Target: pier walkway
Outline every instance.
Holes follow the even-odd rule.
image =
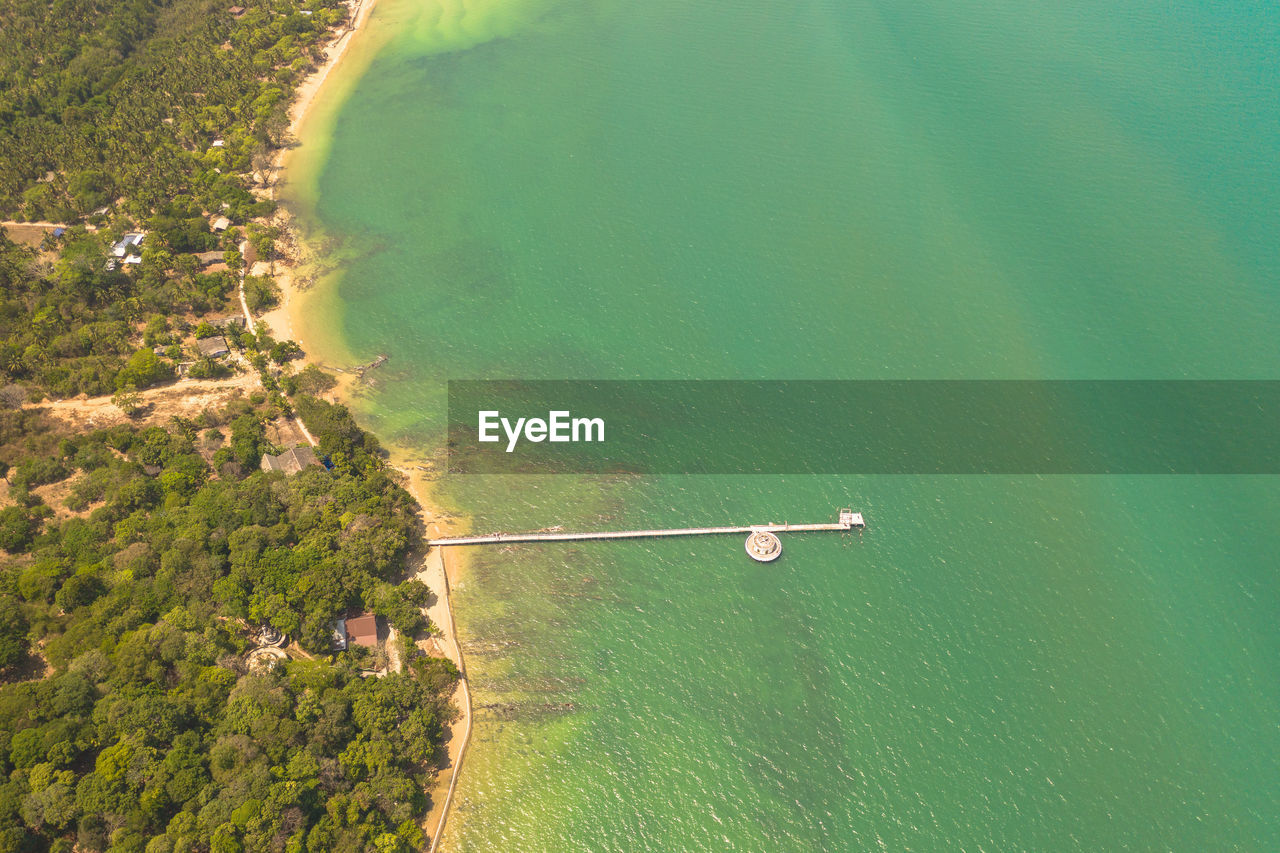
[[[495,533],[477,536],[448,537],[428,540],[427,544],[440,546],[497,544],[530,542],[600,540],[720,534],[737,534],[832,531],[848,531],[865,528],[865,523],[862,514],[843,508],[837,522],[808,524],[764,524],[758,525],[591,532],[563,532]]]

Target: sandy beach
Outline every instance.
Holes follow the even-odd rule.
[[[365,25],[378,0],[351,0],[348,4],[350,25],[340,31],[335,39],[324,48],[324,59],[313,72],[298,85],[289,112],[288,136],[295,140],[299,139],[304,121],[315,104],[324,84],[346,55],[356,35]],[[298,268],[303,259],[294,251],[282,259],[256,263],[250,274],[270,274],[281,290],[280,305],[256,318],[266,324],[277,340],[291,339],[306,347],[296,331],[301,325],[294,322],[299,306]],[[279,201],[279,189],[292,147],[284,147],[277,151],[266,179],[268,197]],[[291,216],[282,206],[274,215],[272,223],[286,230],[291,229]]]
[[[460,713],[450,728],[447,744],[448,764],[431,788],[432,807],[422,825],[433,852],[437,847],[457,781],[458,774],[471,733],[471,698],[450,598],[451,588],[459,583],[464,561],[456,554],[445,554],[443,549],[419,547],[409,558],[408,574],[426,583],[435,596],[425,611],[440,634],[417,643],[425,653],[450,658],[463,674],[453,699]],[[255,319],[266,324],[275,338],[296,340],[306,351],[306,345],[297,332],[304,327],[299,318],[306,306],[299,269],[305,261],[305,247],[294,247],[283,259],[256,263],[250,273],[271,275],[281,289],[280,305]],[[306,116],[315,105],[333,71],[340,65],[355,37],[367,21],[377,0],[354,0],[349,5],[352,22],[325,49],[325,60],[298,88],[290,112],[290,137],[299,138]],[[427,473],[417,468],[405,452],[392,449],[391,467],[403,475],[403,485],[417,501],[425,537],[455,534],[453,520],[434,505]],[[292,149],[286,148],[277,152],[268,181],[268,192],[276,199]],[[355,377],[343,375],[333,395],[339,399],[350,394]],[[289,214],[282,209],[276,215],[274,223],[292,231]],[[295,364],[298,370],[317,360],[310,354]]]
[[[350,26],[341,32],[335,40],[325,48],[325,59],[313,73],[299,85],[290,109],[290,132],[296,135],[302,120],[310,109],[330,73],[338,64],[345,53],[355,33],[361,29],[366,22],[377,0],[352,0],[348,4],[350,11]]]
[[[471,695],[450,598],[452,588],[461,583],[465,561],[456,549],[433,548],[417,560],[416,577],[427,585],[437,596],[427,609],[428,615],[441,632],[438,642],[419,643],[421,648],[434,643],[436,648],[424,648],[429,653],[442,653],[454,662],[462,675],[453,699],[461,714],[452,724],[447,744],[448,768],[439,775],[432,791],[432,807],[423,825],[432,841],[430,851],[436,849],[454,794],[462,762],[470,739],[472,727]],[[448,519],[440,515],[430,499],[431,487],[424,472],[413,468],[395,466],[407,477],[405,485],[419,505],[425,535],[430,538],[456,533]]]

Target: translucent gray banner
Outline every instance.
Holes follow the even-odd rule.
[[[572,381],[450,381],[449,386],[449,469],[451,473],[932,474],[1280,474],[1280,381]]]

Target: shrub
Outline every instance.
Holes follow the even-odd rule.
[[[13,472],[12,485],[24,489],[60,481],[69,476],[71,472],[60,459],[47,457],[25,459],[17,465]]]
[[[77,608],[91,603],[106,591],[105,586],[99,578],[94,575],[86,574],[76,574],[67,579],[58,591],[55,597],[55,604],[67,613]]]
[[[116,388],[123,389],[130,385],[142,389],[173,377],[172,367],[160,360],[150,349],[140,349],[131,356],[124,369],[120,371],[116,378]]]
[[[38,522],[30,516],[23,507],[14,506],[0,510],[0,547],[11,553],[18,553],[26,550],[31,543],[39,527]]]

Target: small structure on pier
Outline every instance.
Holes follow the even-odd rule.
[[[780,540],[775,534],[764,530],[756,530],[748,536],[745,545],[747,554],[754,560],[761,562],[771,562],[775,560],[781,555],[782,547]]]

